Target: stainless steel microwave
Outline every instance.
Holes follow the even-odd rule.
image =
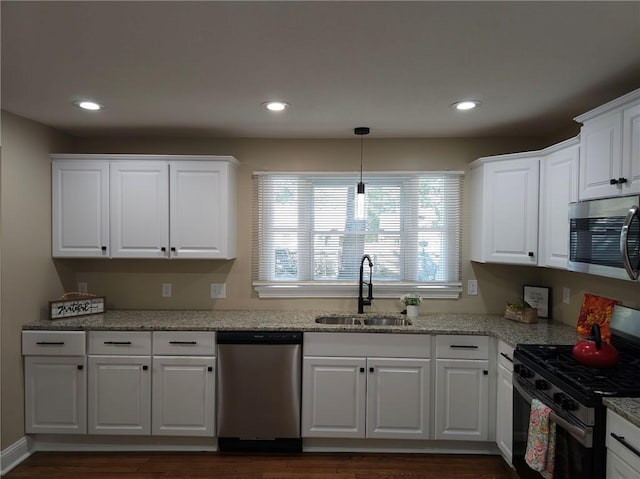
[[[628,280],[637,280],[640,275],[640,195],[632,196],[584,201],[570,204],[569,213],[570,228],[569,259],[569,270]]]

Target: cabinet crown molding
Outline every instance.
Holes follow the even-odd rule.
[[[235,166],[239,166],[240,162],[234,157],[229,155],[184,155],[162,154],[50,154],[51,160],[97,160],[120,161],[203,161],[223,161],[231,163]]]
[[[629,103],[640,100],[640,88],[629,93],[597,107],[582,114],[574,118],[575,122],[583,123],[596,117],[616,109],[624,106]]]

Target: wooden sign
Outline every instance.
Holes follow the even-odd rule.
[[[57,319],[103,313],[105,312],[106,297],[87,296],[83,297],[70,299],[63,299],[49,302],[50,308],[50,319]]]

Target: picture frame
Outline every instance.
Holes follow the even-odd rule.
[[[539,318],[551,319],[552,315],[551,300],[552,289],[548,287],[535,286],[531,285],[523,285],[523,300],[533,307],[537,309],[537,314]]]

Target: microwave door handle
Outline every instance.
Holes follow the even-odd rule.
[[[589,429],[584,429],[570,423],[563,418],[557,415],[552,411],[549,416],[549,420],[564,430],[585,447],[591,448],[593,444],[592,431]],[[530,405],[532,401],[533,397],[529,394],[518,384],[518,380],[517,379],[513,381],[513,386],[525,401]]]
[[[630,226],[634,216],[640,218],[639,214],[640,210],[639,206],[632,206],[629,210],[624,221],[621,231],[620,238],[620,248],[625,269],[631,279],[636,280],[640,277],[640,270],[635,270],[630,260],[627,242]]]

